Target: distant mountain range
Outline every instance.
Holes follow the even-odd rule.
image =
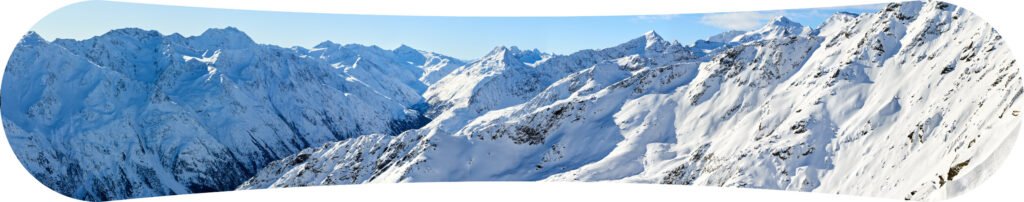
[[[309,49],[258,44],[236,28],[213,29],[191,37],[130,28],[120,29],[86,40],[44,40],[32,32],[23,37],[7,65],[0,95],[3,125],[16,155],[30,172],[44,184],[65,195],[87,200],[104,200],[241,189],[383,182],[476,181],[615,181],[777,189],[909,199],[941,199],[963,192],[993,171],[1020,128],[1021,78],[1012,55],[1000,35],[979,17],[954,5],[934,1],[893,3],[874,14],[837,13],[815,29],[779,16],[757,30],[725,32],[690,44],[664,40],[654,30],[614,47],[558,55],[514,47],[497,47],[480,59],[465,61],[404,45],[391,51],[374,46],[325,42]]]

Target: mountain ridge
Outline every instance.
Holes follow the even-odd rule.
[[[555,56],[532,68],[548,70],[529,73],[502,72],[557,79],[530,81],[541,85],[520,91],[524,96],[502,104],[467,101],[440,110],[429,125],[383,140],[388,144],[359,144],[360,151],[384,151],[361,153],[330,145],[304,150],[298,155],[321,156],[290,165],[296,155],[275,162],[238,188],[245,189],[317,185],[398,182],[541,180],[546,181],[615,181],[762,188],[844,194],[913,200],[940,199],[960,194],[981,174],[996,168],[971,163],[994,156],[993,148],[1019,131],[1019,117],[995,116],[1019,108],[1020,78],[1011,69],[1015,61],[992,28],[971,13],[949,4],[934,1],[893,3],[877,13],[854,15],[839,13],[816,30],[786,22],[784,17],[759,29],[740,34],[728,43],[699,43],[677,52],[672,48],[647,50],[646,36],[605,50],[584,50],[565,56]],[[465,97],[481,96],[484,92],[509,91],[488,82],[465,82],[489,89],[466,93]],[[581,60],[598,61],[569,68],[552,68],[554,63]],[[958,51],[935,51],[939,47],[954,48]],[[874,156],[876,160],[862,160],[862,156]],[[360,160],[327,160],[341,157]],[[334,144],[352,145],[356,143],[342,141]],[[982,136],[970,131],[984,131]],[[457,72],[450,78],[461,78]]]
[[[48,43],[33,32],[28,32],[12,56],[3,81],[3,122],[16,153],[24,164],[36,178],[60,193],[81,199],[100,200],[226,190],[236,186],[266,163],[315,144],[371,133],[394,134],[427,123],[419,100],[402,96],[405,92],[418,96],[419,75],[385,80],[367,78],[363,70],[394,71],[414,71],[420,67],[443,68],[460,62],[439,54],[424,52],[422,64],[409,64],[386,50],[361,53],[330,60],[310,57],[301,50],[257,44],[235,27],[211,29],[198,36],[164,35],[154,31],[131,28],[113,30],[103,35],[81,40],[58,39]],[[347,71],[330,66],[343,61],[359,61],[357,70]],[[390,65],[394,68],[379,68],[376,64]]]
[[[257,44],[234,27],[210,29],[198,36],[167,35],[135,28],[118,29],[90,39],[45,41],[34,32],[27,33],[9,62],[3,83],[3,122],[21,163],[40,181],[59,192],[79,199],[102,200],[240,189],[387,182],[479,181],[609,181],[761,188],[911,199],[939,199],[961,193],[994,168],[985,162],[997,151],[990,149],[1019,132],[1018,102],[1023,91],[1012,58],[998,33],[978,17],[959,7],[935,1],[894,3],[875,13],[858,14],[836,13],[815,30],[779,16],[754,31],[726,32],[686,45],[664,39],[653,30],[615,46],[560,55],[512,46],[498,46],[481,59],[466,61],[402,45],[394,49],[326,41],[310,48]]]

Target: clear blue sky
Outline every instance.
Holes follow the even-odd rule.
[[[805,25],[816,27],[833,13],[840,11],[857,13],[878,11],[882,5],[872,5],[853,7],[735,13],[663,15],[657,16],[556,17],[459,17],[389,16],[297,13],[233,10],[168,6],[96,1],[90,1],[70,5],[54,12],[39,21],[32,29],[48,40],[59,38],[84,39],[99,35],[113,29],[132,27],[158,31],[164,34],[179,33],[186,36],[198,35],[209,28],[237,27],[259,43],[286,47],[297,46],[310,47],[327,40],[345,44],[354,43],[379,46],[389,50],[403,44],[422,50],[432,51],[464,59],[478,58],[496,46],[502,45],[539,49],[544,52],[567,54],[580,50],[610,47],[640,36],[646,31],[655,30],[666,39],[686,44],[731,29],[753,29],[773,16],[784,15]]]

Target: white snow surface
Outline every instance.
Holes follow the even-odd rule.
[[[421,80],[421,75],[437,75],[462,64],[456,59],[403,46],[394,50],[385,50],[374,46],[342,45],[326,42],[312,50],[257,44],[239,30],[230,27],[222,29],[211,29],[198,36],[164,35],[157,32],[132,28],[120,29],[83,41],[60,39],[48,43],[35,33],[27,34],[12,55],[3,79],[2,108],[3,126],[22,164],[40,181],[60,193],[84,200],[103,200],[227,190],[233,189],[269,162],[292,155],[304,148],[371,133],[392,134],[419,127],[429,121],[422,114],[425,104],[421,96],[430,78]]]
[[[653,31],[613,48],[580,51],[569,55],[549,55],[500,46],[485,57],[456,69],[428,87],[423,96],[430,106],[427,114],[434,119],[422,128],[406,131],[396,136],[370,135],[310,148],[272,163],[238,188],[243,189],[338,184],[449,181],[612,181],[761,188],[869,196],[911,200],[940,199],[964,192],[997,167],[993,160],[1006,150],[1005,140],[1013,139],[1020,129],[1021,78],[1013,57],[996,31],[976,15],[954,5],[935,1],[893,3],[877,13],[859,14],[837,13],[815,30],[781,17],[754,31],[725,33],[687,46],[665,41]]]
[[[1000,35],[979,17],[954,5],[935,1],[893,3],[876,13],[836,13],[815,29],[779,16],[757,30],[725,32],[687,45],[665,40],[653,30],[614,47],[558,55],[512,46],[498,46],[482,58],[466,61],[402,45],[394,49],[326,41],[309,49],[258,44],[236,28],[213,29],[190,37],[131,28],[119,29],[90,39],[45,41],[34,32],[23,37],[7,65],[0,100],[3,127],[20,162],[41,182],[63,194],[84,200],[103,200],[240,189],[341,184],[458,181],[607,181],[759,188],[857,195],[913,200],[942,199],[965,192],[992,173],[1020,129],[1022,83],[1015,61]]]

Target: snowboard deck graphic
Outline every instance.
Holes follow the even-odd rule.
[[[44,185],[64,195],[83,200],[107,200],[233,190],[381,182],[552,181],[608,181],[757,188],[919,200],[948,198],[969,190],[998,168],[1020,131],[1022,82],[1012,54],[996,30],[970,11],[941,1],[892,3],[867,10],[834,8],[814,26],[783,16],[768,17],[761,25],[740,31],[725,30],[694,41],[671,40],[652,30],[610,47],[555,53],[540,49],[498,45],[482,57],[460,58],[403,45],[390,50],[371,44],[323,42],[311,47],[285,47],[255,40],[244,27],[211,28],[193,37],[167,30],[114,27],[101,35],[80,39],[45,39],[46,31],[32,30],[21,39],[4,70],[0,99],[4,132],[21,164]],[[502,24],[530,33],[569,32],[560,28],[519,27],[514,18],[382,16],[362,16],[357,19],[396,18],[483,29],[463,20]],[[392,21],[361,24],[349,15],[319,15],[325,18],[340,17],[360,26],[351,29],[390,29]],[[477,45],[466,37],[500,41],[511,39],[467,33],[447,37],[467,39],[450,47]],[[548,17],[539,19],[566,26],[580,19],[613,21],[605,18]],[[409,39],[406,35],[431,34],[425,30],[375,38],[383,41]],[[182,12],[200,15],[231,11],[193,8]],[[250,15],[281,15],[273,12],[254,12]]]

